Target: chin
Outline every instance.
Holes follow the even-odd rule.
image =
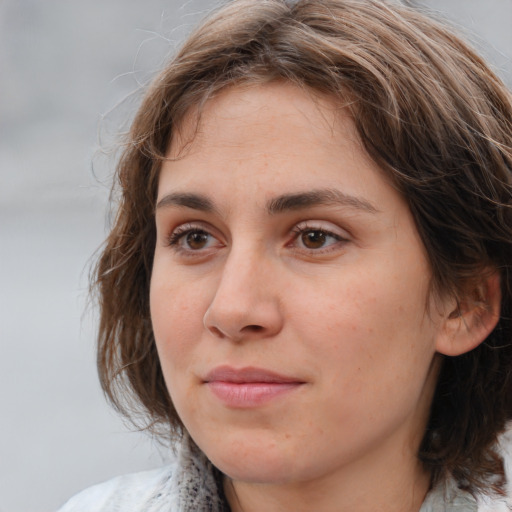
[[[233,480],[255,483],[285,483],[296,476],[299,468],[297,457],[297,450],[292,450],[283,443],[273,440],[266,439],[262,436],[251,443],[246,439],[230,439],[226,438],[226,442],[216,444],[214,449],[202,448],[209,460],[224,474]]]

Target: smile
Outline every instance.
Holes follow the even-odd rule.
[[[305,383],[297,379],[284,376],[266,370],[251,367],[238,370],[223,366],[215,369],[208,374],[204,381],[212,393],[228,407],[237,408],[248,408],[260,406],[282,395],[297,390]]]

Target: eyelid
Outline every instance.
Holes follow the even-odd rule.
[[[331,234],[342,239],[350,239],[351,237],[350,233],[345,229],[329,221],[321,220],[316,220],[307,220],[296,223],[292,230],[296,232],[299,231],[315,230],[322,231],[326,233]]]
[[[307,220],[296,224],[292,229],[293,239],[286,245],[291,246],[296,245],[296,244],[302,234],[311,231],[316,231],[324,233],[327,236],[333,238],[336,242],[316,249],[304,247],[295,247],[296,250],[305,252],[311,254],[316,254],[320,255],[329,252],[340,250],[340,248],[350,241],[351,237],[347,231],[330,222],[317,220]]]
[[[192,256],[198,256],[213,248],[214,247],[206,247],[203,249],[189,249],[181,246],[180,241],[190,233],[197,232],[201,232],[206,234],[213,239],[218,241],[218,245],[220,246],[224,245],[220,233],[209,224],[202,221],[189,221],[178,225],[171,229],[165,237],[165,245],[171,248],[175,251]]]

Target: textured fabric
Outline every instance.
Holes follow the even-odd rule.
[[[219,473],[196,446],[186,437],[181,444],[175,464],[157,470],[118,477],[85,490],[73,497],[58,512],[230,512],[224,497]],[[512,499],[509,492],[508,497],[492,497],[480,495],[474,496],[457,488],[453,479],[442,483],[429,492],[419,512],[512,512]],[[500,439],[500,448],[504,457],[508,482],[512,474],[512,432],[510,431]]]
[[[89,488],[74,496],[58,512],[229,512],[229,508],[224,500],[222,488],[217,472],[203,454],[187,438],[181,443],[176,462],[161,469],[117,477],[104,483]]]
[[[452,480],[439,484],[435,489],[428,493],[426,498],[419,512],[478,512],[478,505],[476,499],[470,494],[457,488]]]

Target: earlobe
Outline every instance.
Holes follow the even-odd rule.
[[[479,284],[473,287],[466,296],[453,307],[448,308],[447,313],[437,337],[436,348],[439,353],[449,356],[457,356],[473,350],[485,340],[496,326],[500,318],[501,296],[499,272],[495,271]]]

